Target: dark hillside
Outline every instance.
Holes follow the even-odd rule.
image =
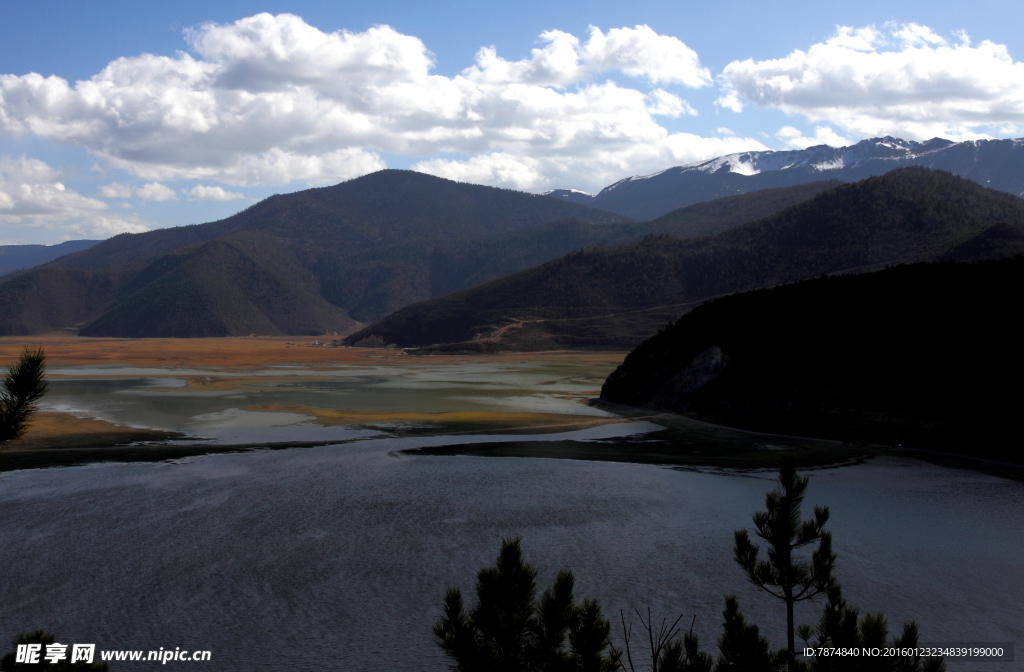
[[[172,251],[210,240],[225,234],[228,228],[218,223],[168,228],[133,234],[129,233],[119,234],[83,251],[72,254],[54,261],[50,265],[65,269],[97,271],[127,264],[135,264]]]
[[[696,237],[714,234],[750,222],[758,220],[797,204],[811,199],[821,193],[840,186],[842,182],[829,180],[776,188],[768,188],[744,194],[723,197],[680,208],[651,221],[631,226],[640,234],[666,234],[681,238]]]
[[[0,286],[0,336],[17,336],[44,333],[62,329],[78,329],[95,320],[107,310],[135,273],[119,268],[101,272],[77,271],[45,266],[12,278]]]
[[[1024,454],[1016,441],[1017,399],[1010,382],[1024,377],[1024,353],[1019,346],[1019,327],[1013,305],[1024,284],[1024,258],[963,264],[949,262],[896,267],[873,273],[827,277],[729,296],[703,304],[636,348],[606,381],[601,397],[611,402],[691,413],[708,420],[759,431],[941,449],[1024,463]]]
[[[764,191],[685,208],[652,222],[633,224],[598,224],[581,219],[560,220],[502,234],[452,240],[414,240],[348,243],[343,249],[320,246],[303,247],[302,257],[321,282],[321,294],[329,301],[346,309],[357,320],[371,322],[411,303],[442,296],[482,284],[544,263],[575,250],[614,245],[636,241],[653,232],[685,237],[701,232],[721,230],[772,214],[789,206],[809,199],[838,183],[813,183],[792,188]]]
[[[688,239],[652,237],[631,245],[578,252],[485,285],[402,309],[350,337],[353,341],[375,335],[404,347],[475,341],[473,348],[594,347],[633,347],[649,334],[650,320],[684,312],[688,306],[715,296],[835,273],[873,270],[892,264],[941,259],[958,249],[972,259],[999,256],[978,242],[976,258],[963,246],[998,223],[1017,231],[1024,226],[1024,200],[987,189],[953,175],[920,168],[907,168],[854,184],[837,187],[766,218],[707,237]],[[530,343],[515,343],[515,339],[526,333],[518,324],[529,321]]]
[[[270,198],[231,219],[241,228],[279,237],[312,240],[371,240],[413,238],[428,239],[453,239],[521,230],[547,222],[574,217],[600,224],[621,223],[629,220],[623,216],[548,197],[510,190],[456,182],[412,171],[385,170],[336,185]]]
[[[220,222],[115,237],[92,249],[60,260],[50,267],[88,272],[93,284],[103,275],[119,289],[94,311],[70,324],[45,306],[31,293],[0,285],[0,300],[13,308],[6,315],[0,314],[0,333],[10,329],[22,334],[30,323],[57,329],[94,321],[117,301],[116,310],[83,333],[112,335],[226,333],[297,333],[348,332],[349,317],[367,323],[409,304],[454,292],[543,263],[573,250],[636,240],[654,228],[683,234],[692,228],[721,228],[773,212],[817,194],[828,185],[813,185],[737,197],[724,204],[700,204],[649,224],[601,223],[618,217],[544,197],[455,183],[405,171],[387,171],[333,187],[276,197]],[[279,309],[251,304],[246,285],[259,284],[264,266],[283,282],[317,299],[297,300],[309,309],[302,318],[285,316]],[[197,259],[184,263],[201,245],[226,239],[238,254],[249,257],[250,264],[231,263],[231,274],[203,268]],[[81,295],[82,274],[47,272],[48,297]],[[188,311],[182,287],[206,287],[201,319]],[[367,238],[381,232],[367,227],[378,219],[387,223],[390,238]],[[586,217],[543,221],[567,210]],[[476,227],[472,237],[444,237]],[[214,255],[200,257],[216,264],[222,261]],[[266,296],[278,295],[278,290],[265,289]],[[441,193],[431,195],[429,187],[437,187]],[[155,305],[164,313],[157,320]],[[256,274],[246,279],[244,269]],[[215,291],[215,283],[228,283]],[[321,303],[334,305],[328,312]]]
[[[275,245],[272,239],[252,234],[218,239],[161,258],[135,277],[126,290],[105,314],[80,332],[84,336],[159,337],[192,337],[299,334],[319,334],[329,331],[348,332],[355,323],[345,312],[326,302],[315,291],[315,281],[287,249]]]
[[[270,197],[231,217],[217,222],[117,236],[86,251],[61,259],[59,266],[84,270],[94,270],[158,255],[238,231],[256,232],[288,241],[346,244],[360,242],[395,241],[409,239],[453,239],[505,233],[549,222],[573,217],[600,224],[629,222],[629,218],[548,197],[509,190],[462,183],[405,170],[384,170],[336,185]]]
[[[953,248],[943,255],[943,259],[958,261],[968,261],[978,259],[997,259],[1011,257],[1024,254],[1024,228],[1004,223],[1000,223],[993,226],[978,235],[967,240]]]

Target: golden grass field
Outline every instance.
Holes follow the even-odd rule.
[[[291,364],[308,367],[345,365],[352,366],[397,363],[408,364],[410,357],[403,350],[342,347],[317,347],[311,345],[317,338],[305,336],[236,338],[157,339],[87,338],[61,335],[48,336],[0,337],[0,363],[13,362],[24,347],[44,347],[49,367],[65,367],[95,365],[131,365],[145,367],[159,367],[237,369],[250,369]],[[448,364],[465,360],[480,361],[508,359],[522,361],[570,358],[580,361],[621,362],[625,353],[540,352],[491,355],[451,355],[415,357],[416,364],[444,363]]]
[[[249,406],[243,410],[269,412],[284,412],[310,416],[317,424],[368,427],[402,427],[427,429],[432,434],[442,433],[448,435],[483,433],[522,434],[551,433],[570,431],[626,421],[617,417],[576,416],[563,414],[490,411],[420,412],[328,409],[289,405]]]

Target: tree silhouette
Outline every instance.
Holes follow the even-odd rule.
[[[746,672],[776,672],[782,664],[782,656],[771,651],[769,641],[760,634],[758,626],[747,623],[739,608],[738,600],[732,595],[727,595],[726,600],[726,607],[723,613],[723,632],[718,641],[720,655],[715,668],[715,672],[741,671]]]
[[[759,547],[752,543],[746,530],[736,530],[735,536],[734,558],[744,570],[750,582],[785,603],[787,612],[787,664],[789,672],[796,672],[794,632],[794,606],[796,602],[810,599],[828,591],[835,583],[832,574],[836,555],[832,552],[831,534],[823,529],[830,515],[827,507],[815,507],[813,519],[801,521],[801,507],[808,482],[807,476],[797,476],[793,455],[783,455],[776,489],[766,494],[766,511],[754,513],[753,520],[757,536],[767,542],[767,560],[759,560]],[[809,563],[794,556],[794,551],[817,542]]]
[[[832,647],[854,649],[891,647],[901,654],[918,646],[919,630],[916,621],[904,622],[901,636],[893,638],[891,645],[887,644],[888,624],[882,613],[867,613],[861,618],[857,609],[849,606],[843,597],[840,586],[836,583],[827,592],[827,600],[816,627],[801,625],[797,634],[808,644],[813,637],[815,647]],[[945,672],[945,665],[941,657],[924,657],[915,654],[880,657],[818,656],[813,659],[808,667],[811,672]]]
[[[571,572],[561,570],[550,588],[545,591],[538,602],[536,598],[536,570],[523,560],[519,538],[503,539],[496,566],[479,570],[476,588],[478,603],[472,611],[466,612],[459,588],[449,588],[445,597],[444,616],[432,627],[437,643],[453,662],[452,669],[461,672],[612,672],[619,669],[619,652],[608,643],[610,624],[603,618],[597,601],[585,600],[578,605],[574,600],[574,578]]]
[[[30,417],[36,410],[38,400],[47,392],[47,384],[44,379],[45,367],[45,355],[42,347],[32,351],[26,347],[22,352],[17,363],[10,366],[0,389],[0,446],[21,436],[24,432]]]

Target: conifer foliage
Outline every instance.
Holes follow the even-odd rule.
[[[795,671],[794,620],[794,606],[796,602],[811,599],[828,591],[835,583],[832,573],[836,557],[832,551],[831,534],[823,529],[830,515],[827,507],[815,507],[813,519],[800,521],[802,503],[808,483],[808,477],[796,475],[795,459],[791,456],[783,456],[781,465],[777,489],[766,494],[766,511],[754,513],[753,519],[757,536],[768,543],[767,560],[759,560],[759,549],[750,539],[746,530],[736,530],[734,552],[736,561],[744,570],[749,581],[760,589],[785,602],[787,613],[787,659],[790,672]],[[795,556],[793,551],[817,543],[809,562]]]
[[[23,351],[17,363],[11,365],[0,386],[0,447],[9,441],[19,438],[24,432],[31,414],[36,410],[38,401],[47,392],[47,384],[44,379],[45,369],[45,355],[42,348],[32,350],[26,347]]]
[[[619,652],[609,645],[610,623],[603,618],[596,600],[587,600],[577,603],[574,596],[574,576],[563,569],[538,601],[536,594],[536,569],[524,562],[519,538],[504,539],[495,566],[479,570],[476,587],[478,604],[467,613],[460,589],[451,587],[445,596],[444,615],[433,627],[437,643],[452,661],[452,669],[458,672],[612,672],[619,669]]]

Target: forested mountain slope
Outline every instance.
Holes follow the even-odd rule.
[[[828,277],[728,296],[703,304],[638,346],[605,382],[601,398],[616,403],[692,413],[704,419],[760,431],[941,449],[1024,462],[1017,435],[1016,395],[1008,394],[1007,382],[1024,376],[1024,353],[1019,346],[1018,316],[1012,306],[1024,280],[1024,256],[1010,259],[967,264],[950,262],[899,266],[872,273]]]
[[[907,168],[827,191],[766,218],[705,237],[686,239],[653,236],[635,244],[577,252],[542,265],[463,292],[406,307],[349,337],[352,342],[371,337],[404,346],[454,345],[439,350],[545,349],[570,347],[633,347],[656,329],[707,298],[829,274],[876,270],[888,265],[949,258],[969,260],[1007,256],[1019,249],[1019,233],[1024,225],[1024,200],[985,188],[947,173],[920,168]]]
[[[635,240],[654,230],[686,235],[688,231],[727,228],[809,198],[832,185],[825,183],[745,195],[721,204],[699,204],[650,223],[631,223],[625,218],[547,197],[454,182],[407,171],[384,171],[339,185],[271,198],[221,222],[118,236],[86,250],[13,277],[0,286],[0,334],[28,334],[63,329],[90,335],[129,336],[190,336],[345,333],[411,303],[457,291],[544,263],[572,250]]]

